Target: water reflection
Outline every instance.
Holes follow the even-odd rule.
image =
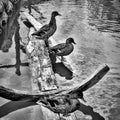
[[[107,1],[108,0],[87,0],[88,2],[88,6],[89,14],[88,18],[89,22],[89,25],[93,26],[97,26],[95,27],[100,31],[116,32],[120,32],[120,19],[119,21],[120,17],[120,9],[118,9],[117,4],[120,4],[119,1],[117,2],[114,0],[115,1],[111,0]]]
[[[25,101],[16,101],[18,102],[14,101],[11,101],[1,106],[0,107],[0,118],[1,118],[9,114],[10,113],[11,113],[20,109],[22,109],[30,106],[37,105],[36,103],[30,102],[23,100]]]

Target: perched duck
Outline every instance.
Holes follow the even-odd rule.
[[[61,61],[63,61],[63,56],[66,56],[70,54],[74,49],[74,47],[72,43],[76,44],[74,41],[74,39],[70,37],[70,39],[69,37],[66,41],[66,43],[62,43],[54,46],[49,49],[51,53],[53,53],[58,56],[61,56]]]
[[[55,113],[57,113],[59,116],[60,118],[60,114],[64,116],[69,116],[69,114],[79,109],[80,105],[80,103],[78,99],[67,99],[66,97],[66,100],[62,99],[62,101],[60,97],[60,104],[58,100],[58,105],[56,102],[54,106],[52,106],[48,104],[49,105],[43,105]]]
[[[55,17],[57,16],[61,16],[57,11],[53,11],[51,15],[51,19],[49,23],[49,24],[44,25],[44,26],[37,31],[32,34],[32,35],[36,35],[37,37],[37,38],[41,39],[48,40],[48,38],[52,36],[55,32],[57,28],[56,24],[56,20]]]

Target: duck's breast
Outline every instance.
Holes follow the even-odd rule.
[[[59,56],[67,56],[68,55],[73,51],[74,47],[72,44],[69,44],[68,46],[67,44],[65,48],[60,50],[61,51],[56,54]]]

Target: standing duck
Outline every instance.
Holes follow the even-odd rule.
[[[32,34],[32,36],[35,35],[38,37],[36,38],[43,39],[44,39],[46,43],[48,39],[48,38],[52,36],[55,32],[57,28],[56,24],[56,20],[55,17],[57,16],[61,16],[57,11],[53,11],[51,15],[51,19],[49,23],[50,24],[47,24],[42,27],[37,31]]]
[[[74,41],[74,39],[70,37],[70,39],[69,37],[66,41],[66,43],[62,43],[54,46],[50,48],[50,52],[53,53],[58,56],[61,56],[61,61],[63,61],[63,56],[66,56],[70,54],[70,52],[71,54],[74,49],[74,47],[72,43],[76,44]]]

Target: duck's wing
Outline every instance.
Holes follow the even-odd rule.
[[[95,72],[87,81],[87,82],[80,86],[76,87],[75,88],[70,90],[68,93],[69,94],[78,93],[79,92],[83,92],[90,88],[100,81],[101,79],[110,69],[107,65],[103,65],[96,71]]]
[[[37,31],[32,34],[33,35],[39,35],[40,36],[45,34],[50,30],[50,26],[47,24],[42,27]]]
[[[62,49],[57,52],[56,55],[60,56],[64,56],[68,55],[72,52],[74,48],[72,44],[68,44],[70,45],[66,46]]]
[[[62,44],[58,44],[50,48],[50,50],[56,51],[59,50],[64,49],[66,45],[65,43],[60,43]]]

